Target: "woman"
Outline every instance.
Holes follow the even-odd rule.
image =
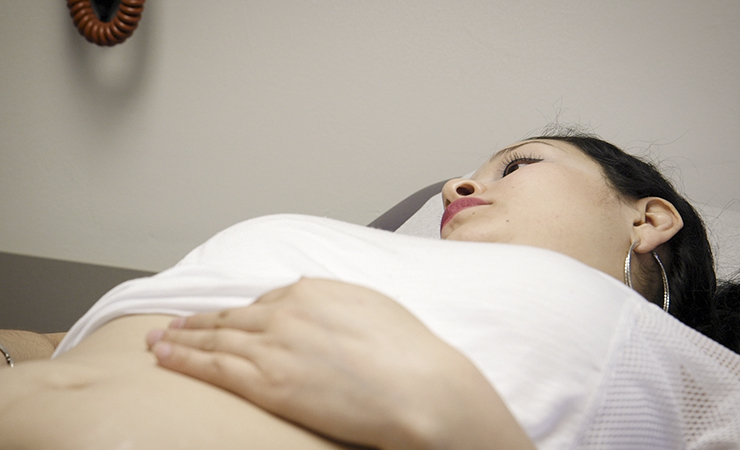
[[[203,438],[222,447],[243,445],[245,439],[256,439],[253,445],[276,445],[274,432],[293,440],[315,438],[209,385],[157,369],[134,340],[148,327],[165,325],[170,319],[152,313],[179,315],[199,308],[188,300],[205,295],[211,302],[200,309],[244,305],[244,292],[260,300],[251,306],[176,320],[169,329],[150,332],[147,339],[161,365],[221,386],[280,416],[339,441],[384,448],[493,447],[527,448],[530,438],[543,448],[626,441],[607,425],[623,426],[625,414],[642,422],[641,407],[666,413],[666,419],[651,424],[655,436],[629,437],[636,444],[677,445],[733,442],[740,428],[735,399],[701,391],[712,407],[721,409],[728,423],[706,426],[687,438],[685,414],[651,402],[612,412],[621,367],[670,368],[678,356],[692,359],[682,364],[722,372],[706,376],[720,385],[737,374],[737,356],[686,330],[618,284],[626,268],[635,289],[683,321],[730,345],[738,339],[714,324],[717,306],[706,306],[712,296],[713,269],[702,225],[695,213],[656,172],[633,161],[606,143],[585,136],[531,139],[499,152],[469,180],[452,180],[443,190],[448,211],[441,227],[444,239],[512,244],[496,245],[419,240],[320,220],[297,218],[261,219],[226,231],[195,251],[174,269],[150,280],[124,285],[105,297],[70,333],[58,353],[79,344],[53,361],[1,373],[23,388],[5,404],[0,421],[0,436],[14,436],[16,445],[29,437],[22,427],[31,418],[49,420],[37,411],[82,404],[118,406],[113,413],[67,418],[62,429],[87,430],[93,420],[97,435],[119,445],[127,439],[164,448]],[[671,355],[635,367],[628,355],[644,356],[653,347],[642,340],[664,334],[679,340],[686,352],[673,354],[670,344],[654,344]],[[281,237],[264,244],[250,233],[252,228],[278,230]],[[630,386],[664,401],[652,387],[670,389],[672,385],[639,382]],[[142,398],[151,398],[145,420],[138,425],[133,414]],[[696,250],[685,249],[698,238],[709,260],[696,264]],[[334,280],[304,280],[280,289],[297,275]],[[77,446],[90,435],[82,431],[68,437]],[[398,300],[425,323],[433,333],[391,299]],[[464,328],[481,317],[487,318],[465,336]],[[345,254],[359,247],[370,263],[359,261],[359,254]],[[625,190],[640,181],[658,186]],[[330,252],[311,253],[309,241]],[[218,417],[203,413],[201,405],[212,406]],[[702,390],[702,373],[689,372]],[[271,251],[288,255],[276,263]],[[711,438],[711,430],[720,430],[726,435]],[[257,275],[245,285],[243,274]],[[548,295],[535,288],[542,281]],[[696,265],[707,273],[696,276]],[[320,447],[328,441],[310,441]]]

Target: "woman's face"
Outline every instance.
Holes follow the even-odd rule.
[[[527,245],[550,249],[570,256],[620,279],[623,261],[630,245],[632,226],[635,219],[635,210],[611,189],[597,164],[573,145],[559,140],[536,140],[520,142],[497,153],[469,179],[450,180],[442,189],[445,209],[441,230],[442,239],[506,243]]]

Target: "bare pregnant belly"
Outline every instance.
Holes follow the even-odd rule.
[[[146,348],[143,338],[149,329],[165,327],[171,318],[165,316],[131,316],[114,320],[97,331],[72,350],[54,360],[22,363],[11,369],[0,370],[0,449],[137,449],[283,449],[287,448],[318,449],[344,448],[265,412],[235,395],[193,379],[159,368]]]

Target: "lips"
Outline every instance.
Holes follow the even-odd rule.
[[[473,197],[463,197],[453,202],[446,208],[442,217],[441,226],[440,228],[444,228],[445,225],[459,212],[470,207],[485,205],[489,204],[483,200],[479,198]]]

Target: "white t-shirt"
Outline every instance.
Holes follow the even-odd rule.
[[[221,232],[196,249],[173,268],[152,277],[125,282],[105,295],[74,325],[54,355],[65,352],[102,324],[126,314],[157,313],[180,315],[246,305],[267,291],[295,282],[302,276],[335,279],[372,288],[399,302],[442,339],[463,353],[484,373],[538,448],[628,448],[738,448],[740,431],[740,357],[680,323],[613,278],[562,254],[532,247],[468,242],[452,242],[401,235],[317,217],[278,215],[249,220]]]

